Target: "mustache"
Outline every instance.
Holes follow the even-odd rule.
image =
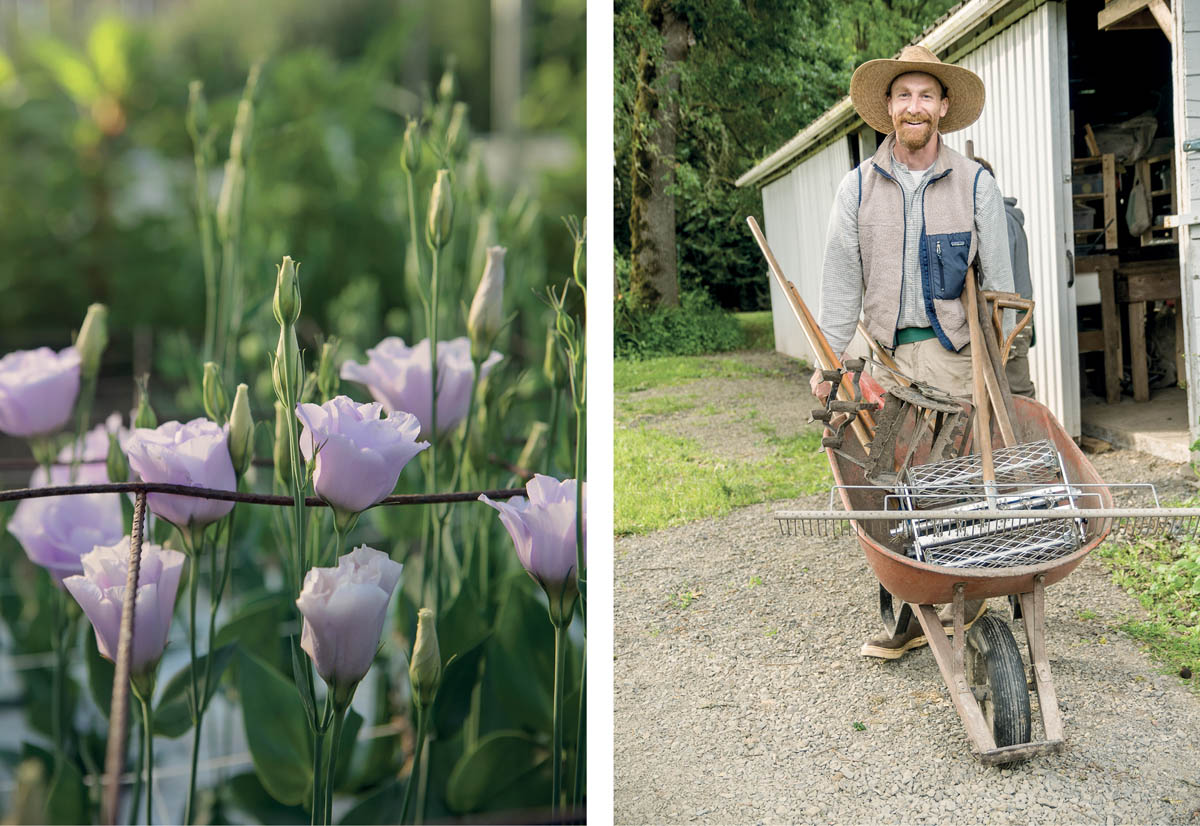
[[[921,123],[932,123],[932,118],[927,114],[922,113],[917,115],[902,115],[900,119],[903,123],[907,123],[915,125]]]

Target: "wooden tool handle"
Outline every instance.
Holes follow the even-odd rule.
[[[998,339],[1003,336],[1001,311],[1006,308],[1025,311],[1008,337],[1004,339],[1002,349],[1002,365],[1007,363],[1011,347],[1017,336],[1032,320],[1032,314],[1035,303],[1032,299],[1027,299],[1015,293],[1011,293],[992,291],[982,291],[982,295],[985,299],[993,302],[993,312],[992,319]]]
[[[972,265],[967,271],[964,298],[966,305],[969,326],[973,383],[973,401],[976,420],[974,434],[979,443],[985,492],[989,501],[993,498],[995,490],[995,473],[991,439],[990,405],[984,377],[985,349],[977,308],[975,270]]]

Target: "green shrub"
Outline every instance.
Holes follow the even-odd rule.
[[[686,292],[681,298],[681,306],[647,311],[630,308],[623,300],[617,302],[614,330],[614,352],[616,357],[636,359],[672,355],[695,355],[732,350],[741,347],[744,342],[742,329],[735,317],[717,306],[705,292]]]

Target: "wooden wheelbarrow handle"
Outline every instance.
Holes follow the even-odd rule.
[[[1006,364],[1009,356],[1011,347],[1017,336],[1032,320],[1032,314],[1035,303],[1032,299],[1025,298],[1016,293],[992,291],[981,291],[983,298],[993,303],[992,319],[996,332],[997,339],[1003,338],[1001,310],[1007,308],[1025,311],[1008,337],[1003,341],[1001,361],[1002,365]]]

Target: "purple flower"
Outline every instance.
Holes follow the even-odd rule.
[[[109,446],[108,433],[116,434],[120,445],[124,450],[131,435],[130,431],[122,426],[122,414],[114,411],[105,421],[86,433],[80,455],[80,463],[74,479],[70,476],[71,466],[75,458],[74,445],[69,443],[60,450],[48,483],[45,467],[39,467],[34,471],[30,481],[30,487],[43,487],[49,484],[59,485],[76,484],[101,484],[109,482],[106,465]]]
[[[315,567],[309,570],[296,603],[304,618],[301,646],[310,656],[318,673],[329,686],[344,697],[366,674],[378,648],[389,601],[404,567],[379,551],[363,545],[340,557],[336,568]]]
[[[388,337],[367,352],[368,363],[364,365],[349,361],[342,365],[341,378],[367,385],[373,397],[389,412],[400,411],[412,413],[421,421],[421,437],[429,440],[432,411],[432,364],[429,339],[424,339],[411,349],[398,337]],[[465,336],[438,343],[438,376],[437,429],[439,435],[451,432],[467,415],[472,387],[475,381],[475,369],[471,358],[469,341]],[[494,350],[481,366],[480,381],[503,356]]]
[[[52,433],[60,429],[69,419],[79,391],[81,362],[80,356],[74,347],[68,347],[57,353],[46,346],[35,350],[11,352],[0,359],[0,430],[12,436],[25,437]]]
[[[506,502],[493,501],[483,494],[478,499],[496,509],[513,542],[521,564],[546,593],[549,600],[552,619],[557,625],[569,620],[578,591],[578,579],[576,545],[576,480],[561,481],[538,473],[525,487],[529,497],[515,497]],[[586,505],[584,511],[584,533],[586,537]],[[586,564],[586,542],[583,556]],[[586,484],[583,493],[586,503]]]
[[[165,648],[176,595],[185,559],[184,554],[144,542],[142,547],[135,607],[130,671],[136,676],[152,672]],[[83,556],[83,575],[69,576],[63,584],[86,613],[94,628],[99,652],[114,662],[117,656],[121,615],[127,580],[131,538],[126,536],[112,544],[99,546]]]
[[[393,412],[383,419],[379,418],[382,407],[380,403],[359,404],[345,396],[338,396],[322,405],[308,403],[298,405],[296,415],[304,426],[300,439],[300,448],[306,461],[317,457],[313,481],[316,493],[336,509],[344,513],[358,513],[391,494],[401,471],[411,459],[428,446],[428,442],[417,442],[421,423],[410,413]]]
[[[166,422],[155,429],[137,428],[129,440],[126,450],[131,468],[146,482],[175,484],[232,491],[236,490],[236,478],[229,452],[227,430],[206,419],[198,418],[184,424],[174,421]],[[199,528],[226,515],[233,508],[234,502],[175,495],[150,493],[147,497],[147,506],[155,513],[183,530],[190,526]]]
[[[65,577],[82,573],[84,568],[81,558],[96,546],[116,542],[125,532],[119,494],[81,494],[73,495],[25,499],[20,502],[7,526],[9,531],[21,544],[30,560],[46,569],[56,583],[61,583]]]

